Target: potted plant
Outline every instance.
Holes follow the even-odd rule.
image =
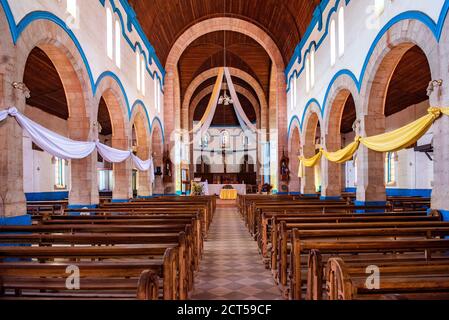
[[[271,194],[272,186],[270,184],[266,183],[263,186],[262,184],[261,190],[262,194]]]

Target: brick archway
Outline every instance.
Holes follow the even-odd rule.
[[[100,99],[103,98],[106,104],[112,126],[112,147],[117,149],[126,150],[130,150],[131,134],[132,132],[129,124],[125,99],[122,95],[119,87],[116,81],[110,77],[104,77],[98,87],[97,92],[95,97],[97,109],[95,110],[95,114],[98,115],[98,108],[100,104]],[[113,192],[113,200],[126,200],[132,198],[132,190],[131,175],[132,171],[131,162],[129,159],[127,161],[113,164],[114,185]],[[98,118],[96,115],[94,119]]]
[[[356,118],[358,119],[360,115],[360,111],[358,107],[360,107],[358,90],[353,80],[348,75],[343,75],[334,82],[331,88],[329,95],[325,104],[327,106],[324,119],[325,125],[325,131],[324,141],[326,150],[333,152],[342,149],[340,129],[345,105],[349,98],[353,97],[356,107]],[[341,193],[344,188],[342,176],[342,165],[330,162],[326,159],[322,160],[322,196],[336,198],[341,196]]]
[[[421,22],[414,20],[404,20],[392,26],[384,36],[378,42],[368,64],[360,92],[360,96],[365,98],[361,100],[361,122],[360,133],[364,136],[370,136],[385,133],[385,120],[384,109],[390,81],[398,65],[407,51],[414,46],[418,46],[424,53],[430,68],[432,79],[437,79],[440,72],[438,44],[432,32]],[[384,179],[384,155],[367,149],[362,146],[358,152],[357,161],[358,175],[357,200],[364,202],[381,201],[386,201],[386,191]]]
[[[300,185],[300,178],[298,178],[299,161],[299,157],[301,148],[300,143],[300,129],[296,121],[291,127],[289,140],[288,147],[290,176],[289,187],[289,193],[299,193],[301,188]]]
[[[33,48],[38,47],[45,52],[55,66],[63,85],[67,101],[69,115],[68,122],[68,137],[75,140],[89,140],[92,136],[90,119],[92,112],[92,91],[90,85],[88,73],[78,49],[66,32],[53,22],[45,20],[36,20],[29,24],[22,33],[16,44],[16,79],[23,79],[27,60]],[[71,161],[71,186],[69,194],[69,205],[88,205],[98,203],[98,193],[96,179],[96,157],[92,155],[84,159]],[[25,99],[21,98],[16,104],[20,110],[24,110]]]
[[[164,151],[163,138],[163,132],[159,122],[155,121],[153,124],[151,136],[151,149],[155,170],[157,167],[161,167],[161,171],[163,171],[163,155]],[[163,194],[165,193],[163,181],[163,176],[155,176],[155,179],[153,189],[153,194]]]
[[[301,139],[302,143],[302,155],[307,158],[313,157],[316,153],[316,140],[318,125],[320,125],[320,134],[323,138],[323,128],[320,110],[319,106],[313,103],[308,109],[306,113],[303,125],[303,131]],[[301,192],[304,194],[316,194],[316,167],[312,167],[310,168],[305,168],[304,176],[301,180]]]
[[[139,104],[134,108],[132,113],[130,122],[131,126],[135,128],[136,138],[137,147],[136,154],[140,159],[145,160],[149,159],[150,155],[151,148],[150,143],[151,131],[149,125],[149,120],[146,115],[146,111],[144,110],[144,106]],[[151,185],[149,181],[150,176],[150,172],[146,171],[138,171],[138,180],[137,195],[140,197],[146,197],[150,196],[152,191]]]
[[[262,46],[270,57],[272,62],[272,66],[270,83],[269,118],[270,130],[276,130],[278,135],[271,135],[271,145],[277,150],[278,158],[282,153],[282,147],[287,143],[286,80],[284,71],[285,65],[279,49],[269,35],[259,27],[250,22],[236,18],[222,17],[217,17],[201,21],[187,29],[176,41],[172,47],[167,59],[166,68],[164,103],[164,116],[166,141],[170,141],[171,147],[175,146],[179,147],[175,132],[182,128],[182,117],[185,116],[181,111],[181,100],[179,78],[177,67],[179,59],[185,50],[193,41],[206,34],[218,31],[231,31],[247,35]],[[271,166],[272,174],[278,175],[278,164],[272,161]],[[274,186],[274,190],[278,190],[277,179],[273,182]],[[175,170],[176,180],[179,181],[178,170]],[[173,158],[174,153],[170,154]]]

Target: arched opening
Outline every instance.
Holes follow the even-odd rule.
[[[152,144],[152,155],[154,163],[154,168],[157,173],[162,172],[163,164],[163,151],[164,153],[163,142],[162,131],[160,125],[154,123],[152,130],[152,134],[151,138]],[[163,181],[163,178],[161,174],[155,174],[155,180],[153,186],[153,194],[156,195],[164,194],[165,193]]]
[[[308,118],[305,123],[305,130],[304,137],[305,135],[303,150],[303,156],[306,158],[310,158],[314,156],[319,150],[321,142],[321,126],[318,114],[314,111],[310,111]],[[307,195],[314,195],[321,190],[321,166],[319,162],[316,166],[312,167],[306,167],[304,171],[304,175],[301,181],[301,190],[302,194]]]
[[[289,185],[289,193],[300,193],[300,184],[299,171],[298,173],[299,167],[300,145],[300,134],[298,126],[295,125],[292,129],[289,140],[288,148],[289,160],[289,164],[290,164],[289,168],[290,172]]]
[[[126,127],[121,104],[112,89],[106,89],[101,96],[99,104],[97,117],[98,129],[98,139],[106,145],[116,149],[125,150],[129,150],[129,143],[126,131]],[[107,195],[112,192],[112,197],[113,201],[123,201],[132,198],[132,172],[130,160],[120,163],[116,163],[112,164],[103,159],[99,156],[97,168],[99,172],[98,178],[99,190]]]
[[[28,117],[47,128],[71,139],[83,141],[88,140],[89,124],[86,114],[85,99],[80,80],[69,58],[61,46],[56,47],[52,44],[43,43],[31,49],[24,65],[23,81],[30,91],[30,97],[26,99],[24,113]],[[90,204],[97,201],[89,182],[93,173],[89,165],[91,157],[79,160],[69,160],[59,159],[44,152],[24,133],[23,149],[24,191],[30,195],[31,199],[52,200],[60,200],[69,198],[69,204]]]
[[[327,131],[325,142],[327,151],[332,152],[336,151],[344,147],[353,142],[356,135],[354,129],[354,124],[356,120],[356,108],[354,98],[349,89],[342,89],[337,94],[330,106]],[[323,163],[323,179],[322,197],[328,197],[337,198],[341,196],[341,192],[348,188],[348,191],[352,191],[355,186],[355,180],[350,178],[353,171],[353,160],[343,164],[333,163],[324,158]]]
[[[404,43],[395,47],[382,61],[376,73],[369,96],[368,116],[365,120],[365,131],[368,136],[391,131],[403,126],[425,115],[430,104],[427,94],[428,85],[432,78],[429,63],[425,53],[419,46],[411,43]],[[419,140],[416,144],[391,156],[367,150],[368,166],[362,174],[368,177],[364,184],[366,197],[377,201],[385,199],[386,195],[425,195],[430,196],[433,182],[432,142],[433,138],[433,131],[431,128],[426,135]],[[386,182],[387,176],[395,178]],[[390,172],[393,167],[395,172]]]
[[[139,107],[138,111],[134,114],[133,119],[133,126],[132,149],[135,155],[141,159],[145,160],[149,159],[150,155],[150,133],[149,126],[146,116],[145,118],[143,107]],[[151,173],[148,171],[137,171],[135,168],[133,171],[133,194],[138,197],[149,197],[151,194],[151,185],[150,181]]]

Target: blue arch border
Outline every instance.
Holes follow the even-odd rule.
[[[13,44],[16,45],[24,30],[33,22],[39,20],[46,20],[54,23],[67,33],[67,34],[73,42],[79,53],[86,69],[93,94],[95,96],[99,85],[105,77],[110,77],[116,81],[122,92],[128,112],[128,119],[130,119],[132,112],[132,108],[130,108],[130,103],[124,86],[119,77],[113,71],[105,71],[95,80],[87,57],[79,41],[71,29],[66,24],[63,20],[52,13],[45,11],[37,11],[31,12],[24,16],[20,22],[17,25],[8,2],[8,0],[0,0],[0,3],[3,8],[9,27],[12,38]],[[149,127],[151,128],[151,121],[148,115],[147,109],[144,103],[140,101],[142,105],[147,113]],[[158,73],[151,74],[147,64],[147,69],[153,79]],[[142,46],[137,42],[134,47],[135,51],[139,45],[141,50]],[[162,131],[165,130],[160,120]],[[161,84],[163,80],[159,79]]]
[[[438,21],[436,22],[426,14],[420,11],[406,11],[392,18],[379,32],[371,45],[365,58],[359,78],[351,71],[347,69],[339,70],[332,78],[328,86],[322,103],[320,104],[316,98],[312,98],[307,102],[302,115],[302,119],[300,124],[301,132],[302,130],[305,116],[309,106],[313,103],[317,104],[321,111],[321,116],[324,116],[326,108],[326,103],[331,89],[336,80],[341,76],[346,75],[350,77],[354,83],[359,93],[360,92],[369,62],[378,43],[385,34],[391,27],[400,22],[406,20],[415,20],[421,22],[431,31],[438,43],[440,42],[445,22],[449,13],[449,0],[446,0],[442,8]],[[289,87],[293,76],[299,77],[304,68],[304,65],[299,71],[295,69],[288,81]],[[311,47],[312,43],[306,53],[307,54]],[[328,24],[330,20],[328,19]]]

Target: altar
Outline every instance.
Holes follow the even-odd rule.
[[[209,183],[208,188],[209,195],[220,195],[220,193],[224,186],[228,185],[232,186],[237,192],[240,195],[245,195],[246,193],[246,184],[210,184]]]

